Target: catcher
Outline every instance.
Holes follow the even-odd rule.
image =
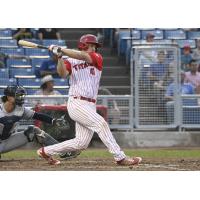
[[[2,103],[0,106],[0,158],[2,153],[5,153],[13,150],[26,144],[26,143],[35,141],[41,145],[41,146],[45,146],[55,144],[59,142],[56,140],[47,133],[35,126],[31,125],[26,130],[18,132],[16,129],[18,123],[22,118],[27,120],[34,119],[39,120],[50,124],[58,126],[62,126],[65,122],[64,118],[55,119],[48,115],[41,113],[36,112],[23,106],[26,93],[25,89],[23,87],[15,85],[6,87],[4,91],[4,96],[1,97]],[[76,157],[80,152],[68,152],[60,155],[60,157],[66,159]]]

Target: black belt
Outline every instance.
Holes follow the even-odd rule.
[[[96,103],[96,100],[94,99],[81,96],[79,97],[75,96],[72,98],[77,99],[84,100],[89,102]]]

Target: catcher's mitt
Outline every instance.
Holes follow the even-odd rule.
[[[66,115],[62,115],[61,117],[56,119],[56,118],[53,119],[52,124],[55,126],[57,126],[62,129],[62,128],[66,129],[70,129],[70,125],[67,119],[66,120]]]

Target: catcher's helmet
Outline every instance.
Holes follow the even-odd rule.
[[[96,49],[97,48],[101,47],[101,45],[98,41],[97,37],[95,35],[89,34],[85,34],[87,35],[83,35],[80,39],[78,45],[78,49],[81,50],[87,50],[88,47],[87,44],[94,44],[96,45]]]
[[[26,94],[26,90],[21,86],[16,85],[12,85],[10,86],[6,86],[8,87],[4,89],[4,95],[7,96],[11,96],[15,98],[15,101],[16,105],[22,105],[24,102],[25,96]]]

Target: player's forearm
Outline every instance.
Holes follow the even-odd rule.
[[[66,69],[64,62],[64,60],[62,59],[58,59],[57,67],[57,71],[60,77],[61,75],[62,78],[66,78],[66,77],[69,73]]]
[[[88,53],[81,51],[69,49],[62,48],[61,50],[63,54],[75,59],[82,60],[86,61],[86,62],[90,63],[92,62],[91,58]]]
[[[50,116],[46,114],[42,113],[35,112],[33,116],[33,119],[40,120],[40,121],[45,122],[49,124],[53,124],[53,118]]]

